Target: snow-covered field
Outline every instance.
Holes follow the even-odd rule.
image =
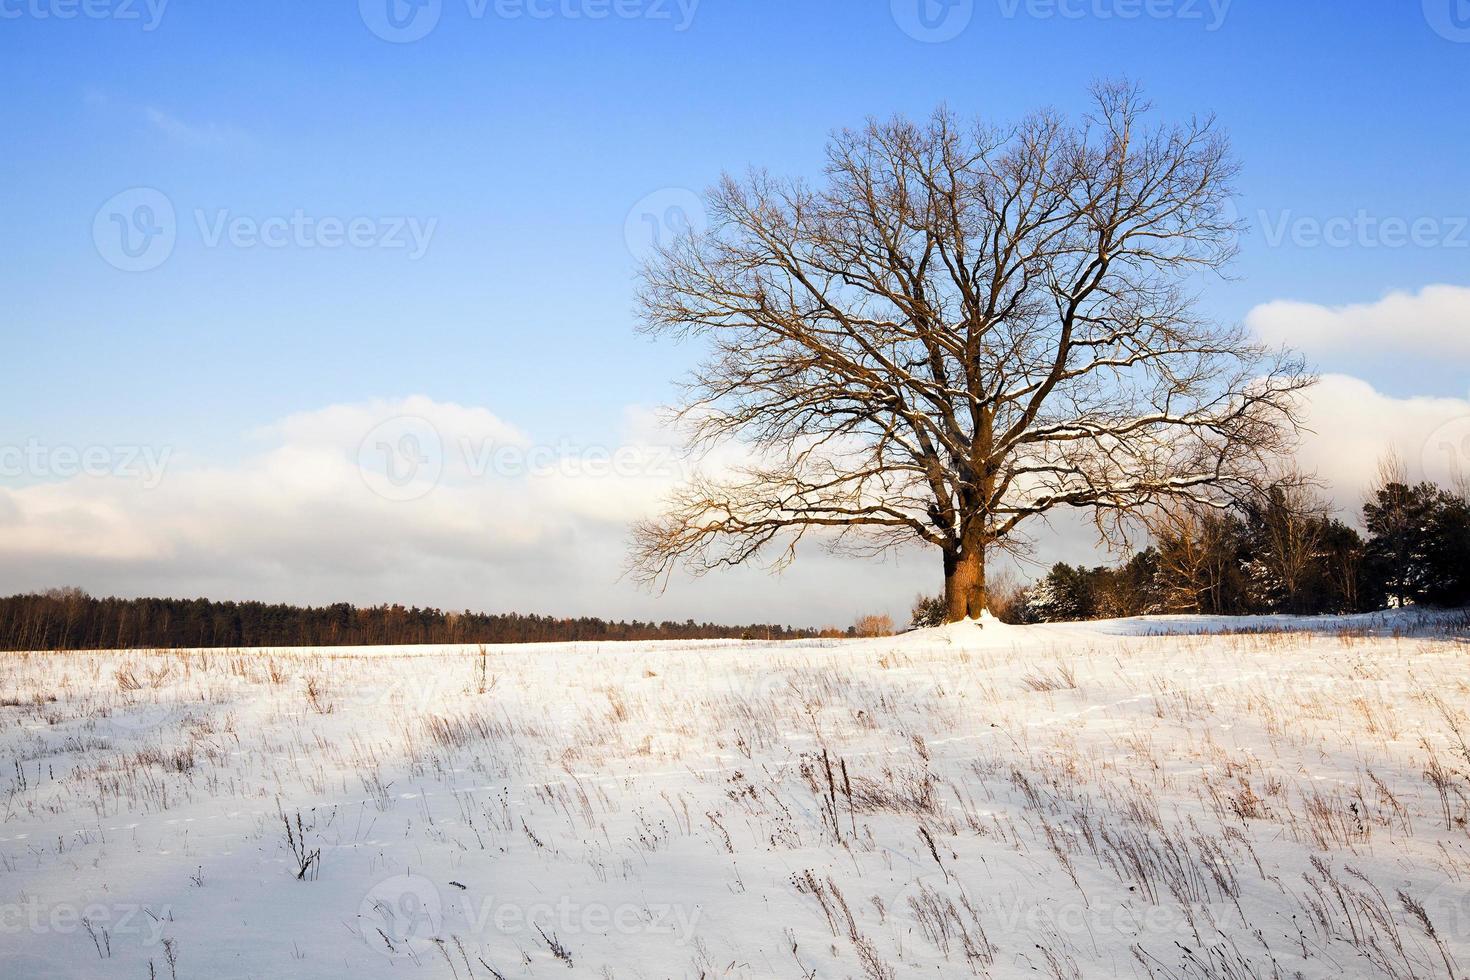
[[[0,977],[254,978],[737,977],[1470,977],[1470,647],[1454,622],[1397,618],[1323,622],[1150,620],[1058,627],[958,626],[889,640],[404,649],[0,654],[0,741],[6,784],[0,811]]]

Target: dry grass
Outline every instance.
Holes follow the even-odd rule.
[[[660,648],[454,649],[398,657],[339,651],[184,651],[0,656],[0,737],[8,779],[0,799],[0,883],[10,896],[105,894],[153,909],[172,882],[197,901],[280,902],[302,894],[322,906],[280,934],[221,939],[203,911],[160,919],[144,948],[98,917],[74,934],[18,937],[86,955],[119,975],[206,975],[246,961],[256,975],[376,975],[385,954],[452,976],[509,976],[570,967],[588,976],[827,977],[986,976],[1315,977],[1464,978],[1470,961],[1470,663],[1456,637],[1252,634],[1119,640],[1058,634],[1042,643],[669,644]],[[433,882],[443,915],[434,933],[407,938],[361,919],[357,902],[378,882],[421,873]],[[471,904],[492,891],[525,908],[557,898],[630,905],[625,931],[545,920],[506,930]],[[699,921],[677,943],[653,929],[655,902],[670,901]],[[352,939],[345,954],[323,923]]]

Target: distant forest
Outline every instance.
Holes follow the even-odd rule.
[[[726,626],[693,622],[631,622],[516,614],[487,614],[390,605],[362,608],[342,603],[314,608],[256,602],[218,602],[209,600],[94,598],[75,588],[0,599],[0,650],[55,650],[384,645],[745,638],[754,639],[800,639],[818,635],[814,630],[796,630],[776,625]]]

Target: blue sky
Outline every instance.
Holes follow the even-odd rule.
[[[958,112],[1008,119],[1041,105],[1080,110],[1090,80],[1125,75],[1144,84],[1164,117],[1216,112],[1245,164],[1238,209],[1254,225],[1231,280],[1202,284],[1204,309],[1233,322],[1266,303],[1373,304],[1390,292],[1469,283],[1470,119],[1470,6],[1463,0],[1381,3],[1166,0],[952,0],[826,0],[655,0],[439,1],[432,31],[408,44],[376,37],[388,0],[307,3],[284,0],[93,0],[80,16],[81,0],[0,0],[0,126],[6,134],[0,169],[0,291],[8,375],[0,399],[0,445],[166,445],[184,465],[228,468],[258,452],[279,419],[336,406],[424,396],[438,403],[482,407],[537,441],[611,444],[626,437],[630,410],[661,404],[695,353],[633,334],[630,212],[650,194],[663,203],[754,163],[786,174],[817,174],[825,133],[873,115],[924,114],[942,101]],[[168,562],[189,550],[177,542],[141,565],[25,552],[33,568],[7,571],[4,587],[44,587],[64,573],[99,591],[151,591],[200,584],[236,594],[301,586],[285,559],[252,578],[205,580]],[[1389,398],[1466,397],[1466,357],[1395,344],[1318,343],[1307,352],[1322,371],[1355,376]],[[129,273],[109,265],[93,234],[103,203],[135,187],[160,192],[176,212],[174,250],[158,268]],[[371,240],[393,239],[397,222],[431,228],[426,249],[209,243],[211,223],[295,216],[371,223]],[[657,603],[592,586],[576,607],[718,615],[720,595]],[[310,580],[310,599],[385,600],[394,580],[367,582],[347,575]],[[915,3],[932,3],[930,23],[968,26],[943,44],[911,37]],[[1312,243],[1313,222],[1368,219],[1343,247]],[[1383,220],[1421,223],[1420,242],[1392,248],[1373,227]],[[456,604],[464,591],[430,575],[416,599]],[[35,487],[55,474],[0,476],[0,488]],[[1291,232],[1280,242],[1261,226],[1284,221]]]

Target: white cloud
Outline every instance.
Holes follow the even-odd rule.
[[[188,465],[175,454],[157,486],[138,478],[82,476],[0,490],[0,592],[74,583],[99,594],[196,596],[318,603],[394,601],[444,607],[648,618],[845,624],[875,608],[901,615],[920,585],[934,587],[939,561],[930,555],[904,564],[844,562],[812,548],[796,570],[777,580],[756,569],[677,583],[663,598],[642,593],[621,579],[628,523],[651,512],[688,465],[645,411],[629,410],[616,445],[544,444],[483,408],[443,403],[419,396],[326,408],[294,414],[247,434],[254,453],[229,466]]]
[[[1416,294],[1396,291],[1373,303],[1328,306],[1284,300],[1259,305],[1248,314],[1247,325],[1261,339],[1271,344],[1286,345],[1311,353],[1357,350],[1390,356],[1398,351],[1420,357],[1437,355],[1455,357],[1470,356],[1470,288],[1447,285],[1431,285]]]
[[[474,439],[529,442],[529,437],[485,408],[438,402],[421,395],[396,400],[378,399],[364,403],[336,405],[317,410],[292,414],[256,431],[254,435],[262,439],[277,438],[286,443],[299,445],[342,446],[350,445],[384,420],[400,416],[419,416],[428,418],[457,436]]]
[[[1355,521],[1382,457],[1391,450],[1402,458],[1412,479],[1431,479],[1449,485],[1458,473],[1470,473],[1470,401],[1457,398],[1394,398],[1378,391],[1365,381],[1342,375],[1326,375],[1310,395],[1302,444],[1296,458],[1303,471],[1316,473],[1325,483],[1344,520]]]
[[[629,522],[651,511],[688,465],[644,411],[628,410],[616,445],[543,444],[485,408],[442,403],[420,397],[330,407],[289,416],[247,435],[252,454],[229,466],[191,464],[174,454],[162,478],[78,476],[0,490],[0,592],[74,583],[99,594],[196,596],[318,603],[394,601],[444,607],[639,618],[846,624],[864,612],[884,611],[902,618],[914,594],[939,587],[939,555],[919,548],[882,562],[836,557],[810,546],[781,578],[756,567],[675,582],[666,596],[649,596],[620,580]],[[1388,397],[1359,379],[1331,374],[1311,393],[1299,463],[1325,479],[1344,519],[1354,520],[1381,455],[1397,448],[1415,474],[1447,481],[1456,462],[1470,470],[1470,400]],[[1087,523],[1062,513],[1049,525],[1034,525],[1036,569],[1056,560],[1099,561]],[[383,483],[389,465],[412,477],[401,484]]]

